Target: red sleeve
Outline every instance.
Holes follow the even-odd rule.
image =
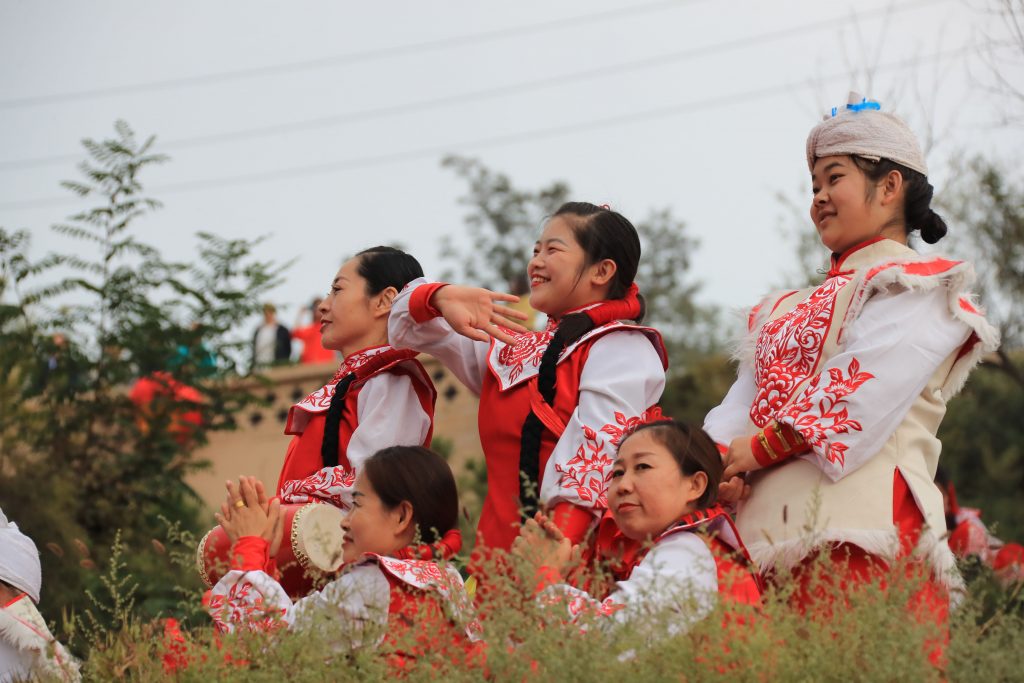
[[[409,305],[410,314],[414,321],[418,323],[423,323],[440,316],[440,312],[429,302],[436,291],[447,285],[448,283],[439,282],[421,285],[416,288],[410,296]]]
[[[552,521],[575,545],[581,543],[594,522],[594,515],[589,509],[578,506],[566,501],[556,503],[551,515]]]
[[[264,570],[269,562],[269,543],[260,536],[242,536],[233,544],[231,556],[231,569],[245,571]]]
[[[773,422],[751,437],[751,449],[756,460],[763,467],[768,467],[780,463],[793,456],[810,450],[803,436],[789,425]]]

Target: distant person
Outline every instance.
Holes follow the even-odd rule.
[[[264,322],[255,332],[253,338],[252,368],[265,367],[287,361],[291,355],[291,336],[288,329],[277,321],[276,314],[276,308],[273,304],[267,303],[263,306]]]
[[[337,359],[335,351],[323,348],[320,331],[322,318],[322,313],[319,309],[322,300],[317,298],[312,301],[309,310],[311,314],[312,322],[308,325],[300,326],[301,316],[291,334],[292,339],[297,339],[303,344],[299,359],[300,364],[334,363]]]
[[[9,522],[0,509],[0,683],[29,680],[80,681],[78,665],[62,645],[55,640],[35,605],[40,600],[41,582],[41,566],[38,551],[34,542],[20,531],[14,522]]]

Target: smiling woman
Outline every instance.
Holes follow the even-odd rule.
[[[496,303],[517,298],[477,288],[418,281],[397,296],[389,330],[394,344],[433,354],[480,398],[480,435],[486,461],[488,490],[478,528],[477,548],[509,550],[521,520],[542,506],[568,536],[578,542],[597,522],[606,507],[605,488],[615,441],[626,422],[646,413],[660,398],[665,380],[666,355],[659,332],[637,324],[644,311],[634,281],[642,249],[636,229],[624,216],[606,207],[572,201],[560,207],[546,223],[528,265],[531,306],[549,315],[547,330],[532,332],[519,325],[520,313]]]
[[[823,243],[833,251],[832,266],[821,286],[767,297],[751,314],[746,356],[741,360],[738,379],[720,406],[709,412],[705,424],[727,459],[725,494],[739,501],[737,524],[761,570],[780,580],[790,576],[799,581],[793,600],[803,609],[818,609],[807,585],[814,556],[825,553],[843,568],[843,591],[854,591],[882,576],[896,560],[907,560],[909,570],[927,579],[915,600],[918,617],[944,624],[950,586],[960,582],[949,548],[934,531],[946,528],[941,497],[933,482],[941,446],[935,435],[950,397],[956,394],[983,353],[997,348],[998,336],[971,299],[971,264],[917,253],[908,246],[908,236],[918,229],[926,242],[935,242],[946,233],[945,223],[930,207],[932,192],[922,151],[906,123],[853,93],[846,107],[812,129],[807,141],[807,160],[815,189],[810,213]]]
[[[228,495],[218,517],[232,541],[232,568],[212,589],[208,609],[219,631],[230,632],[240,628],[271,632],[283,628],[308,628],[312,625],[336,630],[336,645],[342,651],[386,644],[399,648],[391,660],[400,667],[421,656],[448,652],[460,659],[478,649],[480,627],[472,616],[472,608],[459,572],[446,561],[461,549],[457,525],[458,498],[454,477],[444,458],[423,447],[394,446],[379,451],[368,458],[356,479],[353,506],[342,524],[344,564],[340,576],[320,590],[293,602],[273,575],[276,571],[269,565],[282,541],[281,505],[261,495],[261,487],[251,477],[228,483]]]

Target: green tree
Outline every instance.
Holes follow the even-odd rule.
[[[235,367],[245,340],[235,334],[243,320],[258,310],[260,296],[277,282],[282,267],[253,259],[254,242],[199,233],[198,262],[191,264],[171,263],[134,235],[134,226],[161,205],[145,193],[139,177],[151,166],[168,160],[152,151],[154,137],[139,142],[127,124],[118,121],[113,139],[83,141],[89,159],[80,166],[83,179],[62,185],[96,204],[53,228],[78,244],[33,263],[28,254],[29,233],[0,230],[0,500],[5,510],[43,549],[44,574],[43,613],[53,619],[65,608],[80,613],[90,605],[84,590],[96,591],[101,580],[95,569],[103,563],[119,529],[127,551],[126,568],[139,584],[135,597],[142,614],[150,616],[175,605],[182,572],[154,550],[167,535],[167,519],[190,531],[197,528],[199,503],[183,476],[199,464],[190,456],[209,431],[234,427],[233,413],[255,399],[235,381]],[[151,398],[133,401],[129,389],[141,377],[151,382]]]

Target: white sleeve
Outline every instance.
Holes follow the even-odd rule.
[[[352,468],[357,471],[369,456],[384,447],[398,445],[422,445],[431,427],[431,418],[423,410],[411,379],[407,376],[384,372],[371,377],[361,388],[357,397],[358,424],[351,437],[346,451],[346,455]]]
[[[949,310],[948,291],[944,286],[927,291],[906,291],[876,295],[865,303],[860,314],[845,331],[846,343],[844,350],[833,357],[776,419],[793,427],[802,434],[812,448],[812,454],[800,456],[814,461],[833,482],[856,470],[876,454],[896,430],[939,366],[968,339],[970,329],[967,324],[954,318]]]
[[[380,569],[374,563],[355,567],[323,588],[293,603],[278,582],[262,571],[231,570],[212,588],[208,610],[216,627],[223,632],[232,632],[239,627],[254,631],[272,631],[282,628],[300,628],[305,624],[314,622],[317,614],[338,620],[343,626],[340,631],[352,647],[368,644],[365,638],[368,632],[379,637],[386,623],[390,598],[390,585]]]
[[[752,366],[748,361],[738,365],[737,378],[721,403],[710,411],[705,418],[703,428],[716,443],[727,447],[735,438],[750,435],[753,430],[750,419],[750,411],[757,394],[757,390]]]
[[[597,339],[592,345],[580,378],[579,401],[546,464],[540,495],[543,504],[551,508],[559,502],[568,502],[581,507],[594,509],[596,515],[607,506],[605,494],[618,439],[629,422],[642,415],[660,399],[665,383],[665,372],[659,355],[645,334],[638,331],[623,330],[609,333]]]
[[[486,365],[490,344],[472,340],[454,331],[443,318],[439,317],[417,323],[409,309],[411,296],[416,287],[430,283],[422,277],[407,284],[394,300],[388,322],[389,343],[396,348],[407,348],[428,354],[436,358],[450,370],[460,381],[477,396],[481,391],[483,375],[487,370]]]
[[[694,533],[680,532],[658,542],[632,572],[627,580],[617,582],[615,590],[603,601],[598,601],[582,590],[562,584],[549,587],[538,596],[543,603],[564,602],[571,620],[597,617],[616,625],[631,624],[635,626],[647,622],[665,624],[652,616],[671,613],[667,635],[674,635],[685,631],[713,610],[717,600],[718,588],[716,564],[705,542]]]

